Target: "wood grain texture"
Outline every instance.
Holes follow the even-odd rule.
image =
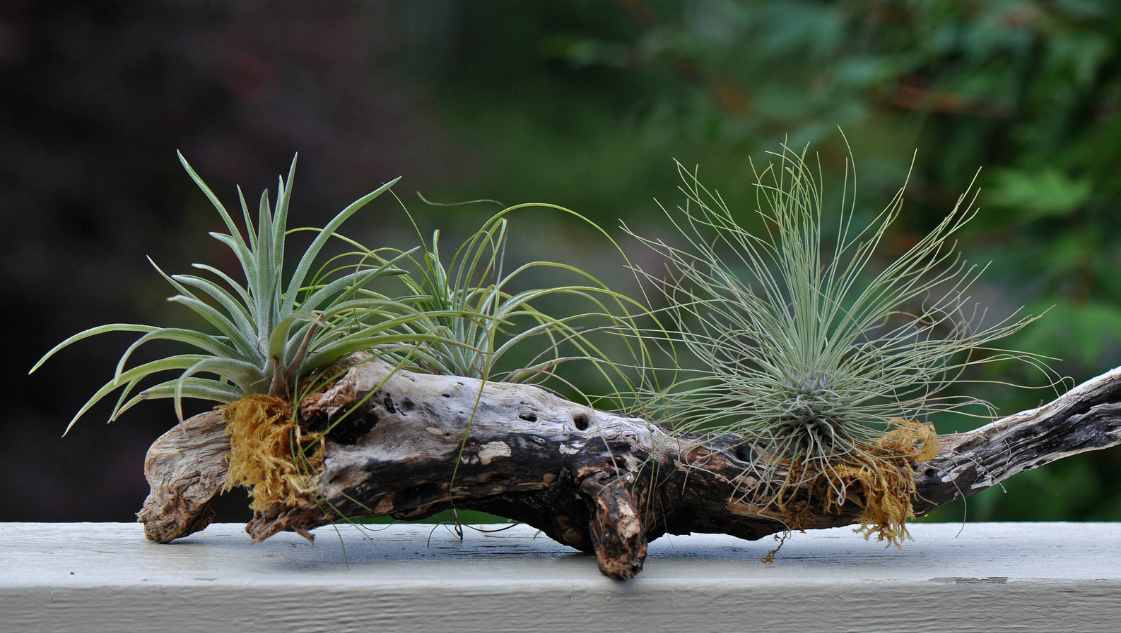
[[[138,515],[139,521],[143,524],[146,538],[163,544],[203,529],[213,521],[215,512],[208,506],[225,484],[230,444],[219,411],[209,411],[190,418],[158,438],[148,450],[145,461],[145,472],[151,491]]]
[[[540,388],[398,371],[372,359],[352,367],[332,388],[301,402],[300,419],[313,430],[330,430],[317,496],[257,514],[246,529],[256,542],[283,531],[304,532],[345,517],[393,516],[399,519],[418,519],[451,507],[486,511],[530,524],[558,542],[598,555],[601,570],[615,578],[629,578],[641,570],[646,544],[666,534],[721,533],[751,540],[786,530],[791,507],[803,508],[799,520],[806,530],[848,525],[858,521],[862,510],[854,501],[824,511],[803,489],[783,511],[765,500],[744,500],[741,489],[749,458],[737,438],[681,437],[638,418],[597,410],[556,397]],[[1081,385],[1048,405],[1002,419],[973,432],[945,437],[943,451],[916,469],[915,508],[920,513],[993,485],[1014,474],[1078,452],[1121,444],[1121,371],[1115,370]],[[164,499],[155,487],[148,502],[180,517],[173,524],[195,526],[188,520],[191,510]],[[221,467],[219,454],[186,448],[178,455],[210,470]],[[141,521],[159,520],[159,513],[149,513]]]
[[[758,560],[774,544],[714,535],[663,538],[649,544],[644,573],[625,584],[595,573],[595,559],[543,537],[527,525],[488,535],[467,528],[462,542],[449,530],[419,525],[372,526],[366,533],[347,526],[319,528],[314,546],[293,534],[283,534],[251,547],[241,525],[219,524],[166,546],[145,541],[137,524],[0,524],[0,632],[145,633],[160,631],[215,633],[394,632],[450,628],[458,632],[583,632],[601,630],[607,623],[638,631],[767,631],[771,633],[814,631],[859,631],[869,633],[994,633],[1036,631],[1113,632],[1121,613],[1121,524],[916,524],[912,529],[914,540],[901,550],[866,541],[847,527],[793,535],[772,565]]]
[[[1121,368],[1117,368],[1081,384],[1048,404],[1003,418],[972,432],[941,437],[943,448],[935,458],[925,463],[916,474],[917,491],[914,500],[916,514],[925,514],[939,506],[990,487],[1014,475],[1078,453],[1108,448],[1121,444]]]

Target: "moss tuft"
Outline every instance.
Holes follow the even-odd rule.
[[[808,471],[802,465],[809,463],[795,460],[775,498],[776,505],[788,513],[787,523],[791,530],[805,528],[817,510],[829,512],[848,502],[855,503],[864,509],[858,530],[868,538],[875,535],[878,541],[885,541],[898,547],[908,537],[906,522],[914,517],[912,498],[915,488],[913,463],[921,463],[934,457],[941,447],[933,425],[897,419],[888,421],[888,431],[858,451],[834,457],[823,470]],[[795,493],[796,488],[808,489],[808,495],[800,499]]]
[[[281,397],[262,394],[248,394],[220,408],[232,443],[225,491],[239,485],[248,486],[252,500],[251,508],[256,511],[264,511],[277,504],[293,505],[301,495],[311,492],[309,479],[323,464],[323,434],[305,432],[296,421],[291,402]],[[318,447],[307,457],[308,449],[318,443]]]

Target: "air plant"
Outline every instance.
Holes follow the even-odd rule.
[[[977,415],[993,411],[987,401],[953,394],[950,389],[970,366],[1014,358],[1044,366],[1035,357],[991,348],[992,343],[1020,329],[1032,319],[1013,316],[993,324],[983,324],[984,314],[966,314],[967,292],[983,269],[968,265],[955,254],[953,237],[974,215],[975,194],[965,193],[936,228],[877,273],[872,271],[874,253],[903,207],[903,188],[865,228],[855,227],[855,173],[846,160],[845,183],[834,243],[823,244],[823,196],[820,164],[816,178],[801,155],[784,146],[776,164],[756,173],[757,211],[764,229],[757,234],[741,226],[719,195],[701,186],[696,175],[679,166],[687,201],[677,214],[666,212],[684,241],[680,247],[639,237],[668,260],[669,279],[638,271],[662,290],[677,329],[674,338],[696,361],[671,388],[644,394],[648,408],[661,408],[667,424],[682,433],[696,432],[723,436],[740,445],[739,456],[746,464],[739,490],[748,501],[778,504],[789,511],[791,527],[797,528],[796,489],[808,489],[826,508],[844,503],[849,492],[863,493],[864,527],[897,545],[909,516],[913,477],[908,462],[929,459],[939,449],[935,432],[925,423],[932,413],[954,411]]]
[[[599,344],[597,333],[632,335],[609,337],[616,342],[633,343],[637,331],[631,312],[643,312],[639,303],[610,289],[593,276],[571,265],[541,260],[524,263],[507,272],[504,268],[509,224],[507,216],[518,209],[547,208],[571,214],[599,231],[617,248],[609,236],[581,215],[554,205],[526,204],[507,208],[490,217],[456,249],[447,265],[440,256],[440,231],[434,231],[429,248],[373,254],[356,241],[344,238],[356,251],[380,260],[385,253],[393,252],[399,286],[397,294],[363,286],[357,295],[396,305],[403,316],[391,321],[395,336],[416,344],[381,351],[383,360],[418,372],[479,379],[480,399],[485,382],[543,382],[553,379],[579,391],[556,371],[559,367],[580,360],[591,364],[614,393],[619,379],[630,387],[628,369],[638,365],[619,365]],[[573,275],[579,282],[515,291],[509,289],[520,277],[531,271],[549,270]],[[582,301],[589,308],[559,317],[534,306],[535,302],[561,296],[570,306]],[[324,511],[346,522],[351,520],[314,489],[305,488]],[[499,361],[520,346],[519,361],[514,368],[498,369]],[[460,444],[461,455],[467,444],[475,411],[471,413]],[[642,341],[628,348],[635,358],[645,359]],[[305,444],[297,463],[308,464],[312,445]],[[352,407],[321,433],[327,433],[358,407]],[[452,489],[461,460],[456,458],[448,490]]]
[[[434,341],[415,352],[417,368],[426,372],[508,382],[538,381],[557,376],[555,369],[572,361],[590,361],[609,382],[621,376],[620,369],[592,338],[592,333],[604,331],[614,332],[634,327],[626,307],[639,305],[632,300],[612,290],[593,276],[571,265],[547,261],[532,261],[504,271],[509,213],[527,207],[548,207],[572,214],[599,230],[593,223],[566,209],[544,205],[519,205],[496,213],[462,243],[446,266],[441,260],[439,245],[440,231],[434,231],[430,247],[425,247],[418,258],[407,254],[408,263],[400,264],[407,272],[396,277],[405,286],[405,295],[394,297],[427,316],[401,326],[402,331],[431,334]],[[534,270],[550,270],[574,276],[578,283],[512,291],[517,279]],[[499,371],[495,367],[510,350],[534,340],[543,341],[525,366]],[[584,302],[591,310],[558,317],[537,308],[534,303],[563,296],[567,304]],[[562,348],[571,348],[571,353],[562,352]]]
[[[552,378],[579,393],[580,389],[557,372],[560,367],[579,361],[587,362],[603,378],[610,394],[635,391],[632,375],[644,376],[644,371],[628,372],[646,361],[646,350],[634,320],[634,313],[648,313],[637,301],[612,290],[587,272],[567,264],[538,260],[522,264],[507,273],[504,269],[509,224],[507,215],[524,208],[547,208],[570,214],[598,231],[622,254],[616,243],[602,229],[583,216],[562,207],[540,204],[525,204],[506,208],[491,217],[462,243],[446,266],[440,258],[439,231],[432,233],[431,248],[425,248],[419,257],[407,256],[406,273],[396,277],[405,287],[406,295],[395,297],[427,316],[401,326],[402,330],[417,334],[426,333],[435,341],[411,352],[417,370],[438,374],[464,376],[486,381],[543,383]],[[579,283],[511,291],[518,277],[535,270],[550,270],[575,276]],[[611,338],[626,344],[633,363],[621,364],[597,342],[596,333],[622,334]],[[585,304],[590,310],[558,316],[536,308],[536,301],[561,298],[569,305]],[[527,347],[536,342],[535,355],[515,368],[498,371],[498,362],[516,347]],[[474,410],[463,435],[448,490],[453,488],[474,418]],[[461,529],[453,506],[457,532]]]
[[[261,196],[256,227],[239,187],[239,196],[249,239],[245,240],[230,214],[180,154],[185,169],[219,213],[229,232],[210,235],[232,250],[240,264],[246,284],[207,264],[194,264],[223,283],[193,275],[162,275],[178,293],[168,300],[186,306],[212,326],[217,333],[185,328],[170,328],[131,324],[110,324],[81,331],[53,348],[32,368],[32,372],[61,349],[86,338],[108,332],[136,332],[142,334],[122,355],[112,379],[94,394],[70,421],[67,431],[95,404],[118,389],[122,391],[111,413],[111,421],[142,400],[173,397],[176,414],[181,422],[183,397],[223,403],[233,446],[229,484],[244,483],[254,486],[255,507],[264,506],[298,488],[293,459],[304,439],[292,412],[293,395],[301,379],[315,379],[357,350],[392,352],[420,344],[425,338],[394,329],[417,316],[406,305],[382,297],[358,294],[375,278],[404,272],[372,250],[350,254],[355,261],[343,265],[336,256],[309,279],[315,259],[343,222],[395,184],[393,180],[349,205],[321,229],[304,229],[316,233],[312,243],[300,258],[286,285],[283,281],[288,212],[296,161],[292,162],[287,181],[279,179],[275,210],[271,207],[267,189]],[[186,343],[199,352],[177,354],[129,368],[128,360],[142,345],[159,340]],[[180,375],[152,386],[129,398],[140,383],[152,375],[175,370]]]

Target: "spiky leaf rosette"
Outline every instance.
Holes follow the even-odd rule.
[[[133,324],[111,324],[89,329],[70,337],[51,350],[32,368],[32,372],[58,351],[85,338],[106,332],[139,332],[143,335],[124,351],[112,380],[97,391],[72,419],[67,430],[96,403],[118,389],[122,390],[110,418],[114,419],[143,399],[174,398],[177,415],[182,419],[182,397],[229,403],[247,394],[264,394],[283,399],[291,397],[291,388],[300,377],[311,376],[357,350],[412,342],[392,329],[402,306],[384,299],[358,296],[358,292],[376,277],[402,272],[373,252],[358,253],[354,263],[321,269],[311,284],[306,284],[315,259],[343,222],[395,183],[395,179],[347,206],[322,229],[310,229],[316,236],[301,257],[285,286],[283,279],[287,218],[296,161],[292,162],[287,181],[280,177],[275,209],[271,207],[267,189],[261,196],[256,227],[243,196],[239,195],[249,240],[245,240],[231,215],[180,154],[183,166],[221,216],[229,232],[210,234],[234,253],[243,271],[244,285],[218,269],[201,263],[193,266],[214,276],[218,281],[192,275],[163,275],[178,293],[168,300],[189,307],[218,333],[182,328],[166,328]],[[174,341],[198,348],[198,353],[175,355],[128,368],[128,360],[139,347],[156,340]],[[166,371],[180,371],[179,376],[150,387],[130,398],[137,385],[149,376]]]
[[[938,226],[879,272],[871,271],[873,254],[903,207],[903,188],[867,227],[854,227],[855,170],[847,168],[835,239],[823,245],[823,197],[820,166],[816,177],[801,155],[783,146],[775,164],[756,174],[757,212],[764,229],[756,234],[741,226],[717,193],[705,189],[694,174],[680,167],[687,203],[676,213],[666,212],[685,241],[676,247],[662,241],[638,238],[667,258],[670,278],[642,273],[663,291],[677,329],[676,342],[694,356],[697,367],[683,370],[681,379],[664,391],[646,394],[648,408],[663,409],[667,423],[679,431],[735,435],[742,439],[747,467],[741,489],[745,496],[784,504],[787,490],[804,484],[828,497],[823,503],[843,504],[851,487],[862,485],[866,503],[875,495],[870,482],[888,481],[894,499],[905,505],[888,517],[871,517],[882,537],[898,538],[910,507],[906,461],[930,456],[932,431],[913,423],[941,411],[992,411],[988,403],[973,397],[953,395],[948,390],[969,366],[1016,357],[1037,363],[1032,357],[991,348],[991,343],[1020,329],[1030,320],[1012,317],[988,326],[964,313],[968,290],[981,272],[955,256],[953,237],[973,216],[973,197],[965,193]],[[776,489],[765,487],[764,482],[785,481]],[[889,426],[900,427],[884,440]]]

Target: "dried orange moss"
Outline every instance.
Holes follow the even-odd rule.
[[[294,420],[292,403],[283,398],[260,394],[248,394],[229,404],[220,407],[231,442],[231,451],[225,490],[241,485],[249,487],[253,510],[263,511],[277,504],[293,504],[300,496],[310,491],[309,478],[323,463],[323,450],[321,435],[305,433]],[[308,449],[315,443],[320,444],[309,456]]]
[[[875,534],[878,541],[885,541],[898,547],[905,538],[909,538],[905,525],[907,520],[915,518],[911,496],[915,490],[914,473],[909,462],[924,462],[934,457],[941,448],[934,426],[897,419],[890,422],[895,428],[873,442],[874,449],[864,463],[853,465],[840,465],[828,476],[833,478],[833,483],[859,487],[865,510],[861,517],[860,531],[868,538]]]
[[[868,538],[875,534],[877,540],[898,546],[907,538],[906,521],[915,517],[912,502],[915,485],[911,462],[924,462],[934,457],[941,447],[933,425],[894,419],[888,423],[890,430],[861,451],[846,456],[819,472],[807,472],[804,465],[793,465],[780,492],[776,497],[776,504],[788,513],[787,523],[791,530],[804,528],[814,516],[814,499],[819,500],[820,510],[827,512],[846,502],[856,503],[864,508],[858,530]],[[787,501],[783,498],[786,491],[804,483],[809,492],[808,499],[795,502],[796,496]]]

